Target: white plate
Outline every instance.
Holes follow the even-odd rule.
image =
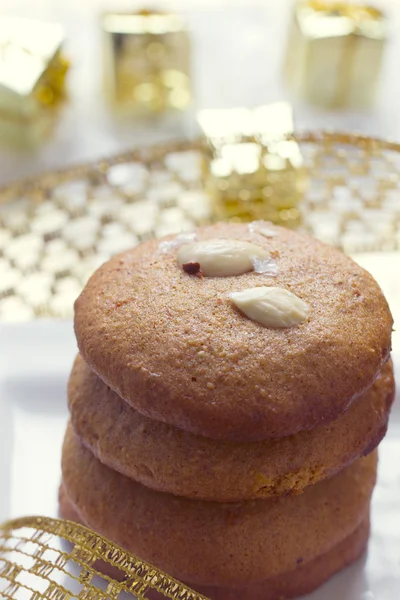
[[[60,479],[60,453],[62,440],[68,417],[66,406],[66,381],[76,350],[71,321],[38,321],[27,324],[7,324],[0,327],[0,520],[30,514],[57,515],[57,491]],[[390,429],[380,449],[379,481],[374,494],[372,533],[368,555],[307,598],[315,600],[399,600],[400,596],[400,407],[397,402],[393,408]],[[400,323],[400,281],[396,279],[400,264],[399,255],[378,255],[359,257],[360,262],[371,270],[380,282],[388,298],[395,316]],[[400,341],[395,333],[393,354],[398,378],[400,374]]]

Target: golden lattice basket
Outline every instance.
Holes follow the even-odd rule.
[[[202,143],[188,141],[135,151],[98,162],[52,173],[7,187],[0,191],[0,320],[24,320],[42,316],[67,317],[72,315],[72,304],[86,280],[96,267],[111,255],[148,238],[188,230],[213,218],[212,204],[205,190],[204,159],[208,151]],[[301,151],[306,182],[299,206],[301,216],[301,228],[349,253],[400,249],[400,144],[355,135],[334,133],[305,133],[293,136]]]

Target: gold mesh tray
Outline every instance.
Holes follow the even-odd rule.
[[[195,226],[210,221],[212,217],[209,198],[205,192],[203,162],[206,150],[200,142],[181,142],[128,153],[90,164],[48,174],[9,186],[0,191],[0,320],[25,320],[37,317],[71,317],[73,302],[93,270],[112,255],[150,237],[190,230]],[[306,189],[300,207],[303,230],[350,253],[363,251],[396,250],[400,248],[400,145],[356,135],[324,133],[304,133],[292,137],[300,144],[306,177]]]

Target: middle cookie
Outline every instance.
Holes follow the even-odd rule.
[[[102,463],[152,489],[194,499],[228,502],[301,492],[308,486],[334,474],[361,456],[369,453],[376,447],[386,432],[387,422],[394,395],[393,366],[389,360],[371,388],[353,402],[350,408],[333,422],[288,437],[269,439],[261,442],[239,443],[209,439],[145,417],[127,404],[95,375],[78,354],[73,367],[68,386],[68,394],[72,425],[77,435]]]

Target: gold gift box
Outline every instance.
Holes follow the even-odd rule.
[[[191,100],[190,75],[190,43],[186,22],[178,15],[144,10],[137,13],[107,13],[102,16],[102,28],[104,57],[103,64],[103,77],[105,93],[112,106],[120,112],[129,114],[142,113],[157,113],[170,109],[185,109]]]
[[[208,143],[209,156],[205,168],[205,177],[207,189],[213,201],[214,216],[218,219],[224,219],[249,221],[256,220],[266,220],[291,226],[297,226],[300,220],[299,201],[304,188],[304,180],[301,154],[298,144],[289,137],[293,130],[293,115],[291,106],[285,102],[278,102],[273,104],[257,107],[253,109],[239,108],[216,110],[203,110],[198,113],[198,121]]]
[[[356,108],[368,108],[373,105],[377,90],[385,42],[387,38],[387,22],[383,13],[376,8],[344,2],[324,0],[305,0],[295,3],[290,29],[284,69],[287,82],[297,96],[311,103],[331,108],[349,107]]]
[[[69,65],[62,53],[62,46],[64,39],[63,28],[57,24],[16,17],[1,17],[0,22],[0,141],[15,144],[34,144],[43,139],[52,127],[56,113],[56,109],[65,96],[65,78]]]

